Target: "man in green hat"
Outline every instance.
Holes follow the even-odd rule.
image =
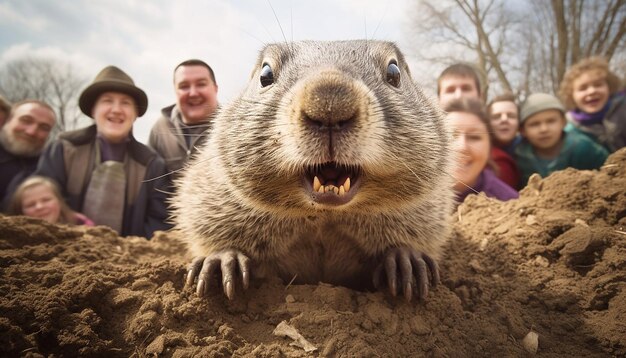
[[[86,128],[61,134],[58,139],[49,146],[39,161],[37,173],[55,179],[63,190],[69,205],[73,210],[84,213],[99,225],[107,225],[123,236],[132,235],[150,238],[155,230],[165,230],[170,227],[165,222],[167,215],[164,190],[167,184],[165,162],[155,152],[135,139],[132,134],[132,126],[137,117],[142,116],[147,110],[148,100],[144,91],[137,87],[128,75],[115,66],[108,66],[99,73],[94,80],[82,93],[79,99],[79,106],[82,112],[94,119],[95,124]]]

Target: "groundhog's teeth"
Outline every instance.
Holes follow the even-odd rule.
[[[345,188],[345,184],[338,187],[332,184],[324,185],[322,185],[317,177],[314,177],[314,179],[313,188],[315,192],[322,193],[334,192],[336,195],[343,196],[347,191]],[[350,184],[348,178],[346,181],[348,188]]]
[[[319,191],[321,184],[317,176],[315,176],[313,182],[313,187],[314,191]]]
[[[350,179],[349,177],[347,178],[346,179],[343,185],[343,186],[345,190],[345,192],[348,192],[350,189]]]

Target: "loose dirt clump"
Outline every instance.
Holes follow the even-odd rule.
[[[592,357],[626,356],[626,160],[626,148],[612,155],[600,171],[561,170],[545,179],[533,178],[518,200],[502,202],[473,194],[455,212],[455,229],[441,267],[443,284],[431,292],[426,303],[408,303],[379,292],[360,292],[324,284],[287,286],[275,279],[257,283],[231,303],[218,289],[202,300],[183,287],[185,268],[190,259],[176,233],[159,233],[150,241],[136,237],[120,238],[110,229],[57,226],[22,217],[0,217],[0,356],[154,356],[177,357],[206,356],[373,356],[525,356],[522,340],[531,331],[538,335],[538,355],[550,357],[588,356]],[[283,320],[318,349],[309,353],[291,344],[293,340],[271,333]]]

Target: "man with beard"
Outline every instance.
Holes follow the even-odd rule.
[[[11,109],[11,103],[4,98],[4,97],[0,95],[0,127],[2,127],[6,121],[10,113]]]
[[[0,131],[0,188],[0,198],[2,202],[2,209],[4,209],[7,199],[18,185],[36,169],[39,157],[56,122],[56,116],[54,110],[46,103],[36,100],[24,100],[13,105],[11,112],[6,123]]]

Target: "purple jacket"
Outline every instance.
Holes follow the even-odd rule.
[[[472,188],[477,192],[482,192],[489,197],[495,198],[504,201],[517,198],[519,197],[519,193],[501,180],[489,169],[484,169],[481,173],[476,183]],[[457,202],[462,203],[469,194],[476,193],[472,190],[469,189],[464,192],[457,195]]]

